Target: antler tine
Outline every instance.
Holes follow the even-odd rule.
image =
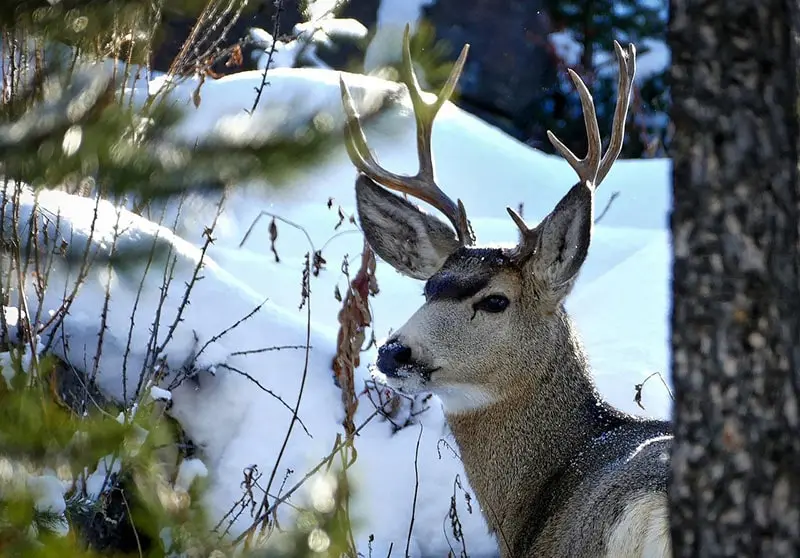
[[[548,137],[554,147],[576,172],[580,180],[594,186],[596,183],[601,161],[601,153],[602,147],[599,129],[592,95],[580,77],[572,69],[567,70],[578,92],[582,107],[587,135],[588,145],[587,157],[580,159],[570,150],[548,129],[547,133]]]
[[[369,148],[358,113],[348,87],[340,75],[340,88],[343,106],[345,110],[346,119],[345,132],[345,144],[349,156],[356,169],[378,182],[383,182],[402,178],[385,170],[378,164]]]
[[[614,40],[614,47],[620,68],[618,82],[618,95],[613,122],[612,133],[607,150],[601,159],[602,147],[596,113],[592,97],[585,84],[573,70],[567,70],[578,92],[581,102],[587,134],[588,152],[584,159],[578,159],[551,131],[547,131],[548,137],[555,148],[577,173],[581,181],[587,183],[596,189],[605,178],[621,152],[625,128],[625,122],[630,102],[636,69],[636,50],[634,44],[628,44],[624,50],[618,42]],[[536,240],[537,229],[528,227],[520,215],[510,207],[506,209],[520,231],[521,237],[517,246],[512,252],[512,257],[525,257],[532,250]]]
[[[614,47],[620,68],[618,82],[618,95],[613,122],[611,139],[601,162],[596,181],[596,187],[603,181],[621,152],[625,131],[626,118],[632,93],[632,88],[636,71],[636,49],[634,45],[629,43],[625,50],[615,39]]]
[[[408,86],[416,121],[419,170],[416,175],[410,176],[393,173],[380,166],[369,148],[360,119],[348,87],[340,76],[340,87],[342,100],[346,116],[345,141],[348,154],[353,164],[359,171],[384,187],[410,195],[428,203],[446,216],[453,226],[462,245],[470,245],[475,243],[462,201],[453,202],[435,183],[434,165],[431,149],[431,134],[434,119],[439,110],[452,94],[464,65],[469,45],[465,46],[443,88],[434,103],[427,103],[422,98],[422,93],[411,62],[409,39],[409,28],[407,24],[404,35],[403,62],[401,71],[403,82]]]
[[[414,112],[417,128],[418,153],[420,169],[419,175],[434,181],[434,166],[431,143],[432,129],[435,118],[441,108],[450,97],[454,91],[463,69],[469,50],[469,44],[464,46],[436,100],[431,103],[425,101],[416,75],[414,71],[410,51],[410,27],[407,23],[404,31],[403,46],[403,57],[401,69],[401,78],[408,88]]]

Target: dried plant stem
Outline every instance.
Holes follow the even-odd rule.
[[[328,454],[314,467],[305,474],[303,478],[294,485],[286,492],[278,498],[254,520],[250,527],[237,537],[233,542],[234,545],[241,543],[244,539],[249,539],[259,524],[267,520],[270,515],[274,512],[278,505],[286,501],[315,474],[319,471],[344,447],[352,443],[353,439],[360,433],[363,428],[382,412],[382,409],[375,409],[356,429],[353,435],[337,442],[332,451]]]

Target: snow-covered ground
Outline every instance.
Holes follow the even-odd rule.
[[[171,370],[192,365],[199,375],[172,390],[172,413],[199,447],[210,485],[207,502],[214,516],[222,516],[240,497],[244,469],[255,464],[268,477],[277,457],[302,386],[299,418],[279,465],[275,493],[286,469],[293,469],[286,486],[290,486],[330,451],[344,416],[339,392],[331,379],[340,304],[333,295],[336,286],[346,290],[340,261],[346,256],[356,266],[364,238],[347,218],[337,230],[339,205],[347,217],[354,212],[354,169],[341,145],[319,163],[302,171],[286,189],[262,184],[241,185],[228,195],[189,305],[183,305],[184,284],[190,282],[201,256],[204,228],[212,223],[217,209],[211,197],[193,196],[178,214],[168,206],[163,223],[176,223],[173,231],[102,201],[94,233],[90,233],[96,201],[45,190],[39,197],[41,242],[69,241],[68,252],[82,255],[86,241],[99,254],[148,247],[156,240],[162,250],[150,266],[114,267],[99,259],[89,273],[60,331],[69,343],[53,343],[56,351],[90,372],[98,359],[98,383],[108,395],[130,396],[146,363],[146,348],[156,315],[160,342],[167,340],[162,354]],[[601,393],[625,411],[643,413],[634,402],[634,386],[654,371],[667,373],[669,245],[666,216],[670,205],[668,160],[618,161],[597,195],[598,214],[614,192],[620,193],[596,228],[588,259],[568,305],[587,346]],[[439,183],[465,203],[480,243],[515,243],[518,232],[504,209],[524,203],[524,215],[531,225],[546,215],[574,182],[573,171],[560,159],[533,150],[449,104],[438,117],[433,140]],[[395,433],[388,421],[372,420],[355,441],[359,457],[350,474],[356,491],[351,512],[357,523],[356,539],[363,550],[371,533],[375,556],[405,547],[415,487],[415,448],[421,428],[413,425]],[[461,462],[439,442],[443,437],[453,446],[437,399],[416,420],[423,425],[418,457],[419,486],[410,554],[441,557],[448,551],[448,512],[456,475],[468,487]],[[261,105],[301,122],[321,110],[342,122],[338,72],[323,69],[275,69]],[[252,104],[252,88],[262,80],[259,72],[247,72],[205,84],[199,108],[191,104],[194,82],[179,83],[171,94],[190,111],[181,133],[192,139],[228,124]],[[370,122],[366,135],[382,164],[396,172],[414,172],[416,161],[413,120],[405,104]],[[422,283],[403,277],[379,261],[376,274],[381,293],[371,301],[376,337],[381,338],[404,323],[421,302]],[[490,555],[496,547],[476,506],[470,514],[461,495],[457,507],[471,556]],[[73,259],[55,262],[43,308],[55,309],[79,272]],[[310,278],[311,299],[300,309],[304,256],[311,249],[308,238],[328,262],[319,274]],[[642,402],[651,416],[666,417],[671,413],[668,393],[657,381],[647,385]],[[277,222],[279,263],[271,252],[267,217],[259,221],[243,248],[239,246],[253,220],[266,210],[304,229]],[[343,74],[356,95],[394,88],[379,79]],[[374,347],[362,355],[357,386],[370,377],[366,366],[376,357]],[[19,199],[22,227],[35,201],[30,194]],[[159,316],[165,265],[174,277]],[[375,408],[362,397],[355,422],[359,425]],[[103,313],[106,317],[102,355],[95,352]],[[236,535],[253,521],[246,512],[231,530]],[[262,308],[229,333],[225,331],[266,300]],[[281,514],[292,515],[290,506],[282,506]]]

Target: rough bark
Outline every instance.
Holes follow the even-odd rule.
[[[800,556],[800,186],[798,175],[798,66],[796,0],[671,0],[670,44],[672,49],[673,182],[674,206],[671,221],[674,244],[672,334],[672,368],[675,393],[675,444],[672,458],[671,523],[675,557],[742,556]]]

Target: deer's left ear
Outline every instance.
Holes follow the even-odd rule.
[[[562,199],[555,208],[535,229],[536,247],[525,266],[526,270],[533,274],[544,289],[542,295],[552,299],[555,304],[560,303],[569,293],[587,256],[593,225],[593,188],[582,182],[575,185]]]

